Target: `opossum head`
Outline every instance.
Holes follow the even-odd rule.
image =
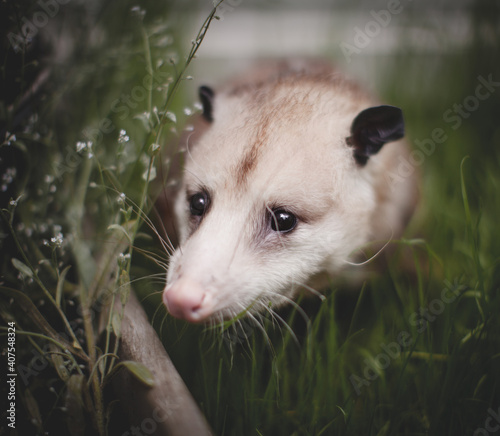
[[[400,109],[389,106],[372,107],[349,85],[307,80],[282,80],[271,84],[231,89],[216,93],[205,87],[200,89],[206,131],[195,144],[188,141],[183,184],[175,206],[180,234],[180,245],[171,258],[163,298],[169,312],[174,316],[192,322],[230,318],[244,311],[265,311],[287,302],[313,275],[322,271],[337,272],[350,259],[353,252],[371,238],[371,223],[377,200],[374,178],[378,176],[371,162],[384,144],[403,137],[403,122]]]

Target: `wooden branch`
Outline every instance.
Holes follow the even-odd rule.
[[[135,434],[132,429],[139,428],[144,433],[162,436],[187,436],[194,435],[198,436],[211,435],[212,433],[205,419],[184,383],[176,370],[138,300],[132,291],[125,310],[122,326],[122,335],[119,351],[119,355],[122,360],[130,360],[144,364],[154,376],[154,387],[148,387],[141,382],[126,369],[122,369],[114,376],[113,388],[121,402],[124,411],[129,418],[131,429],[130,434]]]

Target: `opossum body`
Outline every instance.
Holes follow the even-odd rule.
[[[382,243],[400,235],[413,209],[416,190],[414,177],[398,174],[398,165],[409,156],[407,145],[401,139],[404,134],[403,116],[399,108],[381,105],[331,67],[319,62],[280,62],[264,65],[215,92],[206,86],[199,89],[204,113],[197,122],[194,135],[188,139],[184,176],[175,207],[181,243],[170,260],[163,300],[169,312],[174,316],[192,322],[226,319],[245,311],[252,312],[270,310],[287,302],[316,275],[324,271],[335,276],[355,259],[361,248],[371,242]]]

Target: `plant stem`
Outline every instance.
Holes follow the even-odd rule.
[[[73,346],[76,348],[81,350],[82,348],[71,327],[68,320],[65,315],[63,311],[49,291],[45,286],[39,277],[37,272],[26,255],[23,249],[20,244],[10,221],[11,220],[6,220],[10,231],[15,243],[17,248],[23,259],[32,272],[33,273],[33,277],[36,282],[40,287],[46,297],[55,308],[62,320],[65,326],[73,341]]]
[[[153,69],[149,39],[144,27],[145,26],[141,26],[141,31],[143,39],[145,53],[146,59],[146,66],[147,72],[151,75],[152,83],[154,83],[153,78]],[[152,111],[152,100],[153,86],[151,86],[148,93],[148,101],[147,103],[148,111],[151,115]]]

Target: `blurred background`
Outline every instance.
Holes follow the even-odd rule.
[[[54,294],[82,345],[89,333],[78,310],[82,289],[89,289],[104,259],[113,258],[110,277],[127,272],[175,364],[217,435],[302,435],[493,434],[484,423],[500,405],[499,348],[500,233],[498,229],[500,174],[500,1],[494,0],[374,0],[370,1],[226,0],[219,5],[205,35],[199,32],[215,5],[210,1],[3,0],[0,4],[0,206],[2,213],[0,232],[0,314],[4,323],[16,321],[19,330],[38,331],[36,312],[57,331],[65,331],[60,317],[40,288],[40,281]],[[264,332],[250,325],[223,335],[171,320],[162,308],[158,294],[164,283],[164,270],[142,252],[159,261],[169,261],[146,224],[136,229],[134,217],[138,210],[152,211],[154,200],[147,190],[162,183],[164,175],[151,168],[174,157],[189,115],[197,111],[196,98],[198,85],[216,85],[259,59],[298,56],[327,58],[387,103],[404,109],[408,140],[414,151],[409,170],[422,174],[421,203],[401,245],[402,254],[389,268],[349,296],[333,287],[325,302],[301,302],[310,322],[301,321],[294,311],[282,313],[291,329],[266,322]],[[45,368],[31,373],[46,342],[39,338],[18,335],[18,367],[26,368],[18,389],[18,434],[96,434],[93,407],[71,399],[83,393],[67,386],[71,375],[78,373],[70,358],[63,357],[66,373],[56,368],[62,363],[47,355]],[[360,378],[381,353],[380,345],[392,343],[401,331],[411,332],[414,344],[364,384],[353,384],[353,374]],[[422,326],[411,317],[440,296],[444,286],[461,295]],[[110,226],[121,226],[134,242],[122,252],[108,252]],[[109,434],[121,434],[127,429],[111,426]],[[0,430],[10,430],[3,415]],[[89,377],[88,368],[82,368],[82,377]],[[112,404],[112,393],[103,396]],[[28,297],[32,307],[18,293]]]

